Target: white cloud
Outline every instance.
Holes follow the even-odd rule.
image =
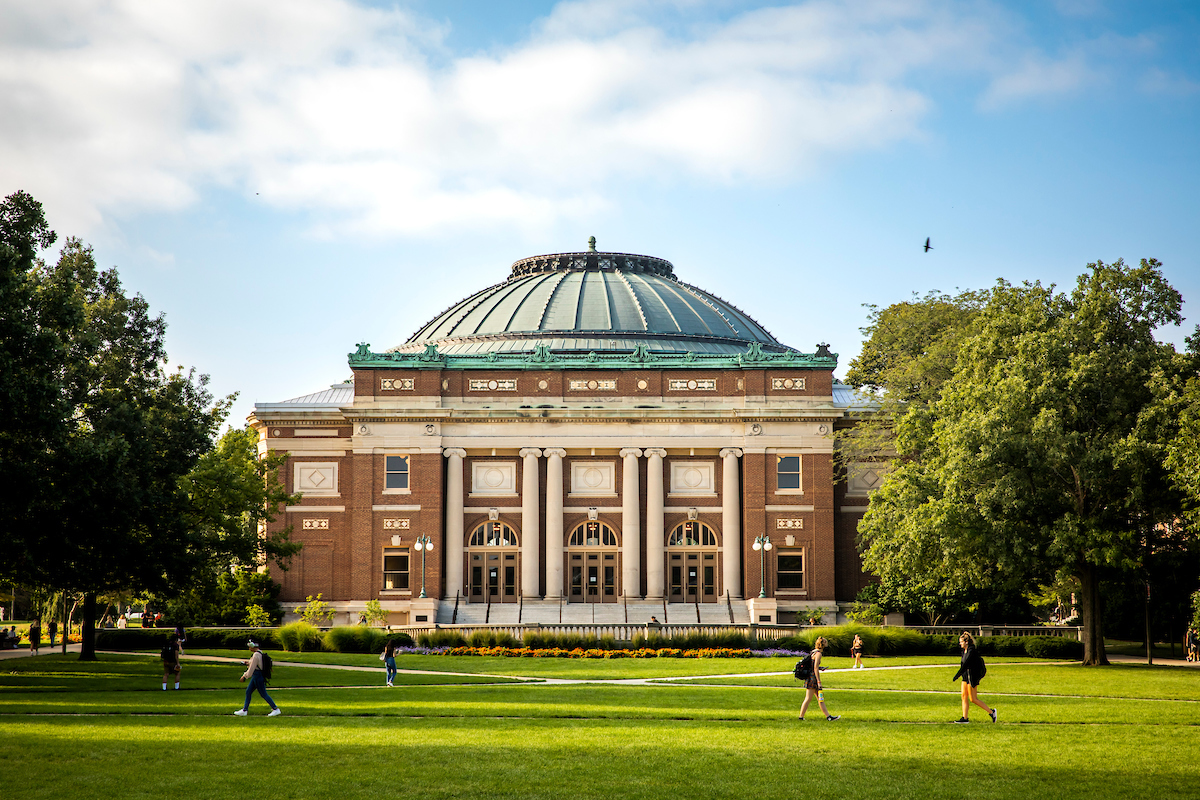
[[[906,83],[918,69],[997,71],[995,26],[987,14],[963,15],[955,4],[898,0],[819,2],[761,9],[682,26],[663,24],[664,14],[687,23],[702,4],[688,0],[655,6],[626,0],[561,3],[529,39],[495,55],[446,58],[440,28],[399,12],[380,11],[345,0],[207,0],[203,3],[146,3],[135,0],[44,0],[36,4],[5,4],[0,12],[0,187],[28,189],[49,205],[63,230],[87,233],[113,215],[185,208],[207,187],[224,186],[278,207],[314,212],[328,231],[351,229],[383,235],[420,233],[467,225],[537,227],[604,207],[607,186],[628,176],[725,182],[794,180],[827,158],[917,138],[931,100]],[[1040,92],[1069,90],[1080,83],[1081,62],[1030,55],[1021,70],[996,78],[985,101],[997,104]]]

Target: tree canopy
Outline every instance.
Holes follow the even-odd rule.
[[[1167,479],[1164,441],[1172,420],[1161,412],[1161,388],[1179,374],[1175,349],[1152,338],[1155,327],[1181,322],[1181,296],[1163,278],[1159,263],[1150,259],[1138,265],[1092,263],[1069,295],[1036,283],[1013,286],[1002,282],[989,292],[959,345],[954,365],[936,393],[894,419],[896,458],[891,476],[874,496],[859,531],[865,567],[883,577],[920,582],[930,591],[956,592],[966,587],[1016,588],[1051,582],[1060,571],[1080,580],[1086,662],[1103,663],[1101,616],[1096,597],[1102,569],[1129,570],[1140,564],[1141,548],[1150,531],[1174,518],[1180,501]]]
[[[85,592],[84,658],[89,655],[96,593],[128,589],[166,594],[182,591],[199,570],[212,569],[214,562],[252,564],[264,557],[286,557],[296,548],[285,537],[260,538],[258,528],[286,498],[275,475],[278,462],[259,462],[245,432],[229,433],[214,452],[214,439],[233,398],[215,400],[207,389],[207,376],[166,366],[164,317],[152,315],[144,297],[126,295],[116,270],[98,270],[91,248],[69,237],[54,265],[45,264],[36,254],[55,241],[38,202],[20,192],[0,202],[0,480],[7,481],[1,524],[6,545],[0,576],[30,584]]]

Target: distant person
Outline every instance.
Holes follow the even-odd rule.
[[[168,637],[160,652],[160,656],[163,666],[163,678],[162,689],[166,691],[171,678],[174,677],[174,686],[176,690],[180,689],[181,665],[180,657],[182,653],[177,634],[172,633]]]
[[[997,710],[989,707],[977,698],[977,688],[986,673],[986,665],[976,649],[974,640],[969,632],[964,631],[960,637],[959,643],[963,653],[959,670],[955,674],[951,681],[956,680],[961,676],[961,699],[962,717],[955,723],[964,724],[969,723],[968,716],[970,705],[977,705],[988,713],[993,723],[997,722]]]
[[[4,606],[0,605],[0,622],[4,622],[5,618],[6,610]]]
[[[862,657],[862,653],[864,648],[864,644],[860,635],[855,634],[850,651],[854,661],[852,669],[856,669],[863,668]]]
[[[389,639],[386,644],[383,652],[381,656],[385,663],[386,673],[387,674],[386,683],[387,687],[393,687],[393,683],[397,670],[395,659],[395,653],[397,646],[393,639]]]
[[[183,654],[184,646],[186,639],[186,633],[182,624],[175,626],[175,635],[178,640],[180,653]]]
[[[128,620],[126,614],[121,614],[117,621],[117,628],[123,630],[127,628]]]
[[[58,625],[55,620],[51,620],[48,624],[47,629],[51,649],[54,648],[58,629]]]
[[[1192,662],[1200,660],[1200,633],[1193,627],[1189,627],[1185,634],[1185,644],[1186,660]]]
[[[272,709],[267,716],[277,716],[282,713],[265,690],[266,681],[270,676],[271,663],[269,657],[262,653],[259,644],[250,639],[246,644],[252,653],[251,660],[242,662],[247,666],[247,670],[240,678],[241,683],[250,680],[246,690],[245,702],[243,708],[233,712],[238,716],[247,716],[249,704],[255,691],[259,693]]]
[[[16,632],[16,625],[6,630],[0,629],[3,634],[3,641],[0,646],[6,649],[16,649],[19,645],[19,638]]]
[[[38,655],[38,651],[40,646],[41,636],[41,631],[40,620],[35,619],[31,625],[28,632],[30,643],[30,655]]]
[[[835,721],[840,719],[840,715],[836,716],[830,714],[823,698],[823,690],[820,675],[823,650],[829,642],[823,637],[818,637],[813,646],[813,650],[811,654],[812,662],[811,672],[805,679],[806,694],[801,706],[799,720],[804,721],[806,712],[813,698],[817,698],[819,706],[827,721]]]

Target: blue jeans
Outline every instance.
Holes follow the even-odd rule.
[[[390,684],[397,673],[397,669],[394,657],[389,657],[385,659],[385,663],[387,674],[387,680]]]
[[[265,680],[261,671],[255,671],[249,680],[246,691],[245,701],[243,709],[247,711],[253,694],[256,690],[266,701],[272,709],[276,709],[276,705],[267,693],[265,689]]]

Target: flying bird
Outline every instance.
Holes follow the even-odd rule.
[[[930,243],[930,239],[928,236],[927,238],[924,245],[924,251],[927,252],[932,249],[933,249]]]

